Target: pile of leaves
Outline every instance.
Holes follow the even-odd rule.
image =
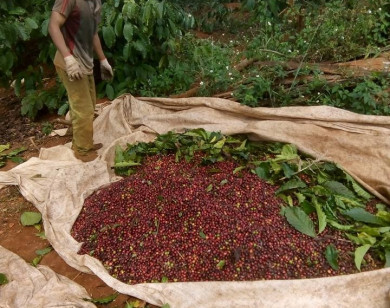
[[[1,145],[0,143],[0,168],[6,165],[6,163],[8,159],[14,162],[15,163],[19,163],[17,164],[24,162],[24,160],[23,158],[19,156],[19,154],[27,150],[26,149],[25,147],[16,149],[10,151],[10,144]]]
[[[220,133],[196,129],[180,134],[171,132],[158,136],[155,142],[130,145],[124,150],[118,147],[116,152],[115,171],[126,178],[96,193],[86,200],[83,210],[71,231],[73,236],[84,245],[79,253],[88,253],[100,259],[114,277],[129,283],[169,281],[230,280],[284,279],[318,277],[352,273],[362,270],[371,270],[390,265],[390,212],[388,207],[372,197],[349,175],[337,165],[312,159],[298,152],[295,146],[288,144],[252,142],[241,136],[225,136]]]

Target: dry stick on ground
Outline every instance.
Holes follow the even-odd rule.
[[[39,148],[34,141],[34,138],[36,137],[30,137],[29,139],[34,148],[39,151],[40,149]]]
[[[181,94],[176,95],[172,95],[169,97],[174,98],[186,98],[190,97],[195,96],[197,92],[200,88],[199,86],[196,86],[192,88],[185,92]]]

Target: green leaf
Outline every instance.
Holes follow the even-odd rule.
[[[11,157],[19,154],[27,150],[27,148],[23,147],[22,148],[18,148],[13,150],[6,155],[9,157]]]
[[[300,208],[308,215],[310,215],[310,214],[315,212],[316,210],[312,203],[311,203],[306,200],[304,201],[300,204]]]
[[[356,199],[352,199],[344,197],[345,196],[335,195],[335,201],[337,205],[338,206],[344,209],[345,209],[347,205],[350,207],[364,208],[365,206],[364,204],[360,202]]]
[[[160,308],[170,308],[170,306],[167,302],[166,304],[165,304]]]
[[[305,234],[311,237],[316,237],[316,234],[312,220],[309,217],[301,208],[297,207],[293,206],[295,207],[289,207],[285,208],[284,213],[285,217],[286,217],[288,222],[296,229],[304,234]]]
[[[127,42],[131,42],[133,37],[133,25],[130,23],[125,23],[123,30],[123,35],[125,39]]]
[[[376,242],[376,238],[371,236],[364,232],[360,232],[357,237],[351,234],[347,233],[346,234],[347,238],[351,240],[353,242],[358,245],[374,245]]]
[[[161,280],[162,283],[166,283],[170,281],[169,280],[168,277],[164,276],[163,276]]]
[[[306,199],[305,195],[297,192],[296,192],[293,194],[297,197],[298,203],[299,205],[303,203]]]
[[[43,257],[44,256],[38,255],[40,256],[35,257],[32,262],[32,265],[35,267],[40,263]]]
[[[281,154],[277,155],[274,161],[280,162],[281,161],[286,161],[293,160],[299,158],[298,154],[297,153],[297,149],[295,145],[289,144],[285,144],[282,149]]]
[[[37,250],[34,252],[39,256],[43,256],[51,252],[54,249],[50,246],[48,247],[43,249]]]
[[[332,244],[331,244],[326,247],[325,254],[326,259],[331,267],[335,270],[337,270],[339,269],[338,260],[338,251],[334,245]]]
[[[120,15],[119,15],[116,21],[115,26],[115,33],[117,37],[121,37],[123,34],[123,30],[124,20],[122,16]]]
[[[331,220],[329,220],[328,223],[335,228],[343,231],[348,231],[354,228],[354,225],[343,225],[338,223],[338,222]]]
[[[357,221],[367,223],[384,226],[388,225],[383,221],[383,220],[361,208],[352,208],[352,209],[344,211],[343,214]]]
[[[314,195],[319,196],[329,196],[330,194],[328,190],[322,186],[318,185],[317,185],[310,187],[310,190]]]
[[[240,145],[240,146],[234,149],[237,151],[244,151],[246,148],[247,139],[245,139]]]
[[[14,24],[15,28],[18,32],[20,38],[24,41],[25,41],[29,40],[30,36],[30,34],[28,33],[26,28],[21,24]]]
[[[0,285],[4,285],[8,283],[9,282],[5,274],[1,273],[0,274]]]
[[[286,178],[291,178],[295,173],[295,172],[291,167],[290,165],[286,163],[282,163],[282,169]]]
[[[201,230],[199,233],[199,235],[202,239],[206,239],[206,237],[205,233]]]
[[[41,27],[41,31],[42,35],[46,37],[48,34],[48,28],[50,20],[51,19],[47,19],[43,21]]]
[[[390,224],[390,212],[382,210],[379,210],[376,215],[378,218],[384,221],[385,221]]]
[[[119,293],[115,293],[106,297],[95,299],[91,299],[83,298],[84,301],[93,302],[91,303],[100,304],[107,304],[112,302],[117,298],[118,294]]]
[[[35,212],[24,212],[21,216],[21,222],[23,226],[32,226],[41,222],[42,217],[41,213]]]
[[[10,160],[15,163],[20,164],[24,162],[25,160],[21,157],[11,157]]]
[[[0,58],[0,71],[6,72],[12,68],[14,64],[14,57],[12,52],[8,51],[4,53],[6,54],[2,54],[2,55]]]
[[[21,93],[21,78],[17,78],[15,81],[14,90],[16,96],[20,97]]]
[[[67,103],[64,104],[58,109],[57,114],[60,115],[65,115],[67,112],[69,108],[69,104]]]
[[[384,267],[386,267],[384,268],[390,267],[390,249],[387,249],[385,252],[385,258],[386,262]]]
[[[127,42],[123,48],[123,56],[125,61],[126,61],[130,58],[131,50],[131,45],[128,41],[128,44]]]
[[[113,87],[111,86],[113,85],[107,84],[106,87],[106,94],[109,99],[112,100],[115,98],[115,92]]]
[[[303,181],[296,179],[292,179],[280,186],[278,190],[276,190],[275,194],[278,194],[287,190],[289,190],[299,188],[306,188],[307,186]]]
[[[377,203],[376,206],[375,206],[378,211],[387,211],[387,206],[385,204],[381,203]]]
[[[134,308],[134,305],[133,304],[126,301],[126,304],[124,308]]]
[[[38,232],[40,233],[36,233],[35,235],[40,238],[44,240],[46,240],[47,239],[45,233],[46,232]]]
[[[372,246],[368,244],[361,246],[356,249],[355,252],[355,259],[354,257],[355,264],[358,270],[360,271],[361,269],[361,264],[365,255],[370,248]]]
[[[115,163],[119,163],[124,161],[124,152],[122,148],[120,147],[122,146],[117,145],[115,149]]]
[[[247,167],[243,166],[239,166],[241,167],[238,167],[233,170],[233,174],[235,174],[245,169]]]
[[[0,145],[0,153],[4,151],[9,149],[10,148],[10,144],[5,144],[7,145]]]
[[[130,161],[122,161],[124,162],[119,162],[114,164],[114,167],[117,168],[121,168],[137,166],[141,165],[141,164],[136,162]]]
[[[220,182],[220,186],[222,186],[228,183],[228,181],[229,180],[225,179]]]
[[[213,188],[213,184],[209,184],[207,188],[206,189],[207,192],[210,192]]]
[[[110,26],[104,26],[102,30],[103,36],[104,41],[107,47],[110,48],[114,45],[116,39],[115,34],[115,32],[112,26],[108,25]]]
[[[144,59],[147,57],[147,48],[149,45],[148,46],[141,40],[139,39],[134,42],[133,41],[133,46],[135,50],[139,51]]]
[[[8,11],[8,14],[13,15],[18,15],[18,16],[26,14],[26,10],[20,7],[16,7]]]
[[[30,29],[37,29],[39,27],[35,20],[31,18],[26,18],[25,21],[25,25]]]
[[[335,181],[328,181],[324,183],[323,182],[323,186],[329,190],[331,192],[338,195],[344,196],[351,199],[355,199],[356,198],[355,194],[344,185],[342,183]]]
[[[319,227],[318,234],[319,234],[325,230],[327,224],[326,217],[327,219],[326,215],[323,210],[320,203],[318,202],[316,198],[313,198],[313,202],[315,206],[317,214]]]
[[[264,180],[266,180],[270,179],[271,175],[270,174],[270,167],[268,163],[262,163],[257,167],[256,167],[254,171],[255,171],[256,175],[260,178]]]
[[[158,3],[157,3],[156,7],[157,17],[158,19],[162,19],[163,18],[164,10],[165,2],[163,1]]]
[[[226,263],[226,261],[224,260],[220,260],[222,261],[219,261],[217,265],[216,265],[219,270],[222,270],[224,267]]]
[[[357,195],[366,200],[368,200],[372,198],[372,195],[366,191],[355,181],[353,181],[352,184],[352,186]]]

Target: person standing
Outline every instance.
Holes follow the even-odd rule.
[[[104,54],[98,32],[98,27],[101,16],[101,0],[56,0],[53,7],[49,23],[49,33],[54,44],[57,48],[54,60],[54,64],[58,75],[64,85],[67,92],[70,109],[70,113],[73,131],[72,148],[76,157],[84,161],[89,161],[97,157],[96,150],[103,145],[94,145],[93,140],[93,126],[94,112],[96,101],[96,94],[95,83],[93,73],[93,58],[95,52],[100,62],[100,66],[101,76],[104,81],[113,77],[113,71]]]

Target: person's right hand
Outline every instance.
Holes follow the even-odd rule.
[[[81,79],[83,74],[81,70],[80,66],[76,60],[72,55],[70,55],[64,58],[66,66],[66,72],[68,76],[70,81],[72,81],[75,79]]]

